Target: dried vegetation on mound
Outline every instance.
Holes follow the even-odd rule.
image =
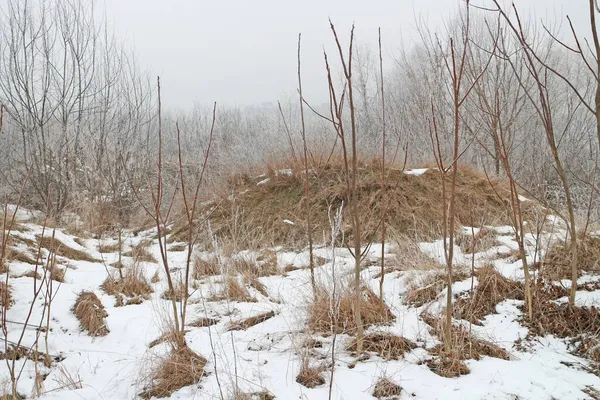
[[[372,395],[378,399],[385,398],[391,398],[389,397],[400,395],[402,388],[397,384],[392,381],[388,378],[380,378],[375,385],[373,391]]]
[[[235,243],[241,248],[274,247],[280,245],[294,246],[303,245],[306,239],[303,204],[305,200],[303,176],[299,164],[296,169],[290,160],[291,174],[272,170],[266,176],[252,177],[246,174],[234,177],[230,181],[232,186],[205,211],[210,214],[211,225],[215,235],[224,238],[235,238]],[[404,174],[400,168],[388,168],[386,193],[390,201],[386,211],[390,229],[421,240],[428,240],[439,237],[442,231],[443,205],[440,201],[441,175],[433,168],[419,176]],[[509,197],[508,187],[501,181],[492,181],[493,188],[485,175],[466,167],[460,168],[457,178],[456,205],[458,223],[468,225],[473,221],[484,221],[488,224],[508,224],[510,220],[509,211],[500,196]],[[330,230],[328,212],[330,205],[348,204],[349,195],[346,184],[343,162],[336,160],[326,165],[314,166],[311,178],[311,205],[312,221],[315,232],[326,232]],[[363,219],[363,240],[367,242],[379,237],[381,206],[381,168],[378,160],[359,162],[357,189],[359,211]],[[343,236],[349,244],[353,237],[350,225],[346,223],[343,227]],[[287,223],[283,220],[292,220],[294,224]],[[351,221],[346,215],[343,221]],[[350,212],[346,207],[345,213]]]
[[[403,357],[405,353],[410,352],[418,346],[409,340],[389,333],[371,333],[364,336],[363,341],[363,350],[367,352],[371,352],[386,360],[397,360]],[[356,340],[352,340],[347,350],[352,352],[356,352]]]
[[[126,269],[125,273],[122,278],[119,274],[112,274],[108,276],[101,286],[101,287],[107,294],[116,296],[121,295],[131,298],[147,298],[153,291],[142,271],[136,263]]]
[[[418,282],[412,282],[410,283],[406,294],[403,299],[405,304],[415,307],[420,307],[437,299],[438,296],[447,285],[447,276],[444,271],[440,271],[429,275],[425,279]],[[452,283],[463,281],[471,275],[462,271],[455,270],[452,275]]]
[[[63,243],[59,240],[55,238],[44,236],[46,237],[38,237],[38,241],[41,247],[46,249],[50,251],[58,256],[67,258],[74,261],[100,262],[100,261],[90,256],[87,252],[70,247]]]

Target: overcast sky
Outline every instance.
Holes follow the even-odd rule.
[[[323,47],[329,52],[335,49],[328,23],[330,17],[339,31],[348,31],[352,23],[356,24],[356,38],[376,51],[377,29],[381,26],[386,60],[390,60],[402,45],[409,46],[414,38],[416,17],[424,20],[434,29],[440,29],[440,23],[454,15],[464,2],[460,0],[305,0],[299,1],[273,0],[104,0],[107,17],[120,38],[133,47],[138,55],[141,67],[154,76],[160,75],[163,85],[163,101],[171,107],[189,108],[194,102],[208,103],[213,101],[240,106],[272,102],[289,97],[296,89],[296,50],[298,33],[302,32],[303,83],[306,97],[317,102],[325,101],[326,85],[323,58]],[[525,13],[533,13],[537,19],[564,20],[565,15],[570,15],[577,25],[586,28],[587,0],[517,0],[518,9]],[[486,4],[490,0],[471,0],[477,4]]]

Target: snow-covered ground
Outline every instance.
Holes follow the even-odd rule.
[[[494,343],[508,351],[510,361],[487,357],[466,361],[470,374],[457,378],[443,378],[432,372],[423,361],[431,357],[427,350],[439,343],[420,316],[423,307],[440,308],[444,293],[440,291],[438,303],[416,308],[403,304],[403,297],[416,276],[428,271],[395,271],[385,275],[384,292],[385,302],[396,317],[392,325],[371,327],[369,331],[391,332],[417,343],[418,347],[397,361],[387,361],[375,356],[359,363],[345,348],[351,338],[343,334],[336,338],[332,399],[369,399],[377,379],[385,375],[403,388],[401,399],[590,399],[584,390],[600,389],[600,377],[587,371],[588,361],[571,354],[567,341],[550,337],[537,338],[524,347],[515,345],[529,332],[520,322],[522,301],[507,300],[497,305],[497,313],[486,317],[481,325],[472,327],[476,336]],[[154,290],[149,300],[137,305],[115,307],[115,298],[99,288],[117,259],[117,253],[98,253],[99,244],[116,243],[114,239],[79,239],[57,229],[56,238],[69,247],[86,252],[99,262],[78,261],[59,258],[60,264],[67,267],[64,284],[55,283],[48,339],[49,353],[56,359],[51,367],[39,367],[44,377],[41,399],[107,399],[135,399],[147,383],[150,369],[168,351],[165,343],[149,349],[149,343],[161,336],[171,303],[161,297],[167,286],[162,264],[143,262],[141,266],[149,282],[157,270],[161,280],[151,284]],[[187,327],[186,341],[190,348],[207,358],[206,375],[197,384],[183,388],[172,395],[171,399],[231,399],[235,387],[248,393],[266,390],[279,399],[328,399],[331,368],[324,373],[326,384],[310,390],[296,382],[303,345],[307,337],[318,338],[324,346],[311,350],[314,361],[326,364],[331,358],[332,336],[323,337],[309,333],[306,326],[307,310],[312,295],[307,251],[290,252],[276,251],[282,274],[258,278],[268,291],[268,298],[249,288],[256,302],[210,301],[221,285],[222,276],[207,277],[193,282],[187,321],[208,317],[219,319],[218,324],[201,328]],[[44,308],[41,299],[35,301],[28,328],[21,325],[31,306],[34,278],[21,276],[33,267],[22,262],[11,262],[9,275],[14,304],[8,310],[6,327],[9,340],[31,346]],[[100,299],[107,313],[108,336],[94,338],[81,331],[78,321],[71,311],[77,296],[83,290],[93,291]],[[476,269],[492,260],[497,269],[509,279],[523,279],[521,262],[497,257],[517,248],[510,228],[497,228],[499,245],[475,255]],[[339,284],[352,272],[353,261],[348,250],[321,247],[315,253],[327,261],[316,269],[316,280],[326,285]],[[378,294],[380,244],[370,247],[363,278]],[[23,369],[18,384],[19,393],[32,396],[36,376],[33,362],[23,359],[16,364]],[[273,310],[276,316],[246,330],[227,331],[227,323]],[[22,221],[23,230],[13,235],[31,241],[43,232],[40,225]],[[169,251],[169,260],[175,276],[182,273],[186,251]],[[150,230],[125,237],[125,251],[143,240],[152,240],[156,232]],[[434,258],[443,258],[443,241],[419,244],[421,250]],[[600,291],[577,293],[580,305],[600,305]],[[471,265],[472,257],[456,246],[456,264]],[[0,361],[0,381],[8,388],[9,377],[7,366]],[[455,292],[470,290],[471,279],[453,285]],[[74,390],[65,386],[66,374],[80,383],[81,388]],[[158,244],[155,238],[149,250],[160,260]],[[527,246],[532,262],[535,245],[535,237]],[[290,265],[302,268],[283,273],[283,267]],[[386,250],[392,256],[395,249],[389,245]],[[45,344],[43,338],[38,346],[44,352]],[[132,263],[131,257],[124,257],[125,264]],[[23,251],[27,245],[19,243]]]

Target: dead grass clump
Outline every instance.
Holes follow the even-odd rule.
[[[227,331],[240,330],[245,330],[251,327],[261,323],[275,316],[275,311],[270,311],[239,321],[233,321],[227,325]]]
[[[501,275],[492,264],[481,268],[476,271],[476,275],[478,280],[478,284],[473,293],[468,297],[460,297],[455,301],[453,309],[455,318],[465,319],[475,324],[481,325],[481,320],[487,315],[495,313],[497,304],[507,299],[523,300],[524,296],[523,288],[520,283],[510,280]]]
[[[397,384],[393,382],[389,379],[384,377],[379,379],[375,385],[372,396],[379,399],[384,398],[388,398],[394,396],[400,395],[402,388]]]
[[[314,367],[303,365],[299,373],[296,378],[296,382],[308,388],[314,388],[323,385],[327,381],[322,377],[323,367]]]
[[[595,337],[586,337],[580,341],[577,347],[577,353],[583,357],[587,358],[597,363],[600,363],[600,340],[597,336]]]
[[[403,357],[406,352],[409,352],[417,347],[414,343],[407,339],[388,333],[371,333],[364,336],[363,341],[363,347],[364,351],[376,353],[377,355],[386,360],[397,360]],[[356,340],[353,340],[347,349],[350,351],[356,352]]]
[[[476,233],[473,235],[465,230],[459,231],[455,236],[455,244],[459,246],[461,250],[464,254],[471,254],[488,250],[494,247],[496,244],[497,233],[494,231],[484,227],[476,229]]]
[[[174,245],[170,246],[168,250],[174,252],[181,252],[185,251],[188,247],[186,244],[176,244]]]
[[[36,263],[35,258],[31,256],[27,253],[19,250],[15,248],[12,248],[7,251],[7,258],[6,256],[7,261],[15,261],[32,265],[36,265]]]
[[[256,276],[248,274],[244,274],[243,279],[244,283],[248,285],[254,289],[258,292],[263,296],[268,298],[269,294],[264,284],[262,284]]]
[[[152,375],[152,382],[149,388],[138,395],[144,399],[169,397],[174,392],[186,386],[196,384],[204,374],[204,369],[208,360],[194,352],[185,345],[178,350],[174,349],[170,352],[169,356],[161,360],[159,365]]]
[[[447,278],[444,271],[439,272],[428,276],[423,280],[422,280],[420,285],[414,282],[410,285],[404,298],[404,303],[416,307],[420,307],[437,299],[438,296],[447,285]],[[453,271],[452,280],[453,283],[462,281],[470,277],[468,273],[460,271]]]
[[[162,343],[168,342],[171,343],[176,343],[177,341],[180,337],[180,333],[178,333],[171,331],[172,332],[168,332],[164,333],[158,338],[150,342],[148,346],[150,348],[152,348]],[[183,332],[187,334],[188,331]]]
[[[107,294],[112,295],[120,294],[129,298],[146,297],[154,291],[148,282],[141,269],[135,264],[125,270],[122,280],[118,274],[112,274],[106,278],[101,287]]]
[[[257,300],[251,296],[247,288],[244,284],[240,283],[240,279],[236,276],[227,276],[224,281],[222,291],[216,296],[215,296],[214,300],[224,300],[226,299],[234,301],[245,302],[256,302]]]
[[[123,256],[132,257],[135,262],[142,262],[157,263],[156,258],[149,252],[147,248],[151,243],[147,241],[142,241],[136,245],[132,247],[130,251],[123,253]]]
[[[98,251],[101,253],[115,253],[119,252],[120,248],[118,243],[114,244],[102,244],[98,245]]]
[[[542,276],[553,281],[565,279],[571,279],[571,256],[570,245],[561,244],[557,244],[550,249],[543,261],[541,272]],[[577,251],[578,269],[580,276],[585,272],[600,272],[600,238],[585,235],[579,238]]]
[[[173,298],[176,302],[180,302],[184,299],[186,292],[185,284],[182,282],[174,282],[174,291],[169,288],[162,293],[161,297],[162,299],[169,300],[173,300]]]
[[[57,282],[64,283],[65,281],[65,277],[67,268],[62,268],[54,262],[52,262],[48,269],[50,274],[50,278],[55,281]]]
[[[217,256],[213,255],[207,259],[197,256],[195,257],[193,270],[192,275],[193,279],[200,279],[205,276],[211,276],[218,275],[222,273],[220,262]]]
[[[249,274],[258,277],[264,277],[278,274],[277,261],[274,265],[272,262],[264,261],[260,262],[249,257],[245,256],[233,256],[229,262],[229,270],[235,272],[242,274]]]
[[[408,270],[417,270],[421,271],[426,270],[433,270],[442,269],[443,267],[439,262],[423,252],[415,241],[404,235],[397,234],[395,241],[395,254],[391,257],[386,257],[386,263],[388,266],[388,272],[395,270],[407,271]],[[376,276],[378,279],[380,276]]]
[[[72,311],[80,322],[81,327],[85,330],[92,336],[106,336],[109,332],[105,320],[108,315],[98,297],[93,292],[83,291],[79,295],[72,309]]]
[[[204,327],[209,327],[215,325],[219,322],[219,319],[214,318],[202,317],[188,324],[189,326],[194,327],[199,327],[197,328]]]
[[[291,173],[278,173],[274,171],[258,186],[256,179],[231,179],[229,188],[207,209],[215,235],[224,238],[236,238],[239,248],[254,248],[275,247],[281,245],[295,247],[305,242],[304,219],[304,190],[302,165],[286,159],[284,168],[290,168]],[[419,176],[404,174],[401,168],[386,168],[388,186],[385,191],[391,200],[386,206],[390,230],[403,232],[420,240],[431,240],[439,237],[442,230],[444,207],[439,200],[441,184],[441,173],[432,169]],[[491,183],[485,175],[463,165],[458,170],[456,197],[457,223],[467,225],[472,221],[487,221],[499,224],[510,224],[510,213],[502,198],[509,198],[509,187],[503,182],[492,179]],[[314,193],[312,197],[311,214],[315,232],[328,232],[330,228],[327,211],[331,204],[335,207],[342,203],[348,204],[349,194],[345,179],[344,164],[342,158],[330,160],[328,164],[314,165],[310,185]],[[381,206],[381,163],[377,160],[358,160],[357,180],[358,208],[364,222],[363,242],[368,242],[379,237]],[[346,224],[343,235],[349,244],[353,240],[351,227]],[[295,225],[284,223],[285,219],[293,220]],[[256,230],[257,226],[261,227],[260,238]],[[350,208],[345,208],[345,213],[350,213]],[[342,219],[349,220],[349,214]]]
[[[461,360],[454,358],[443,356],[441,357],[437,357],[427,361],[427,365],[431,371],[440,376],[448,378],[453,378],[469,374],[470,371],[466,364]]]
[[[34,270],[30,270],[23,274],[22,277],[27,277],[37,279],[41,279],[41,275],[37,272]]]
[[[355,333],[356,328],[356,324],[354,312],[354,304],[356,297],[353,291],[349,287],[343,290],[333,299],[327,290],[320,288],[317,292],[313,302],[309,305],[308,314],[308,325],[311,330],[315,332],[326,333],[346,333],[351,335]],[[396,318],[386,304],[381,302],[377,296],[368,288],[362,288],[361,304],[362,322],[365,329],[372,325],[381,324],[388,324]],[[336,318],[331,318],[331,306],[333,303],[336,308]]]
[[[13,304],[12,293],[12,288],[4,282],[0,282],[0,307],[4,308],[4,307],[8,308]]]
[[[560,304],[546,298],[543,292],[533,298],[533,319],[529,321],[525,318],[523,322],[529,327],[529,335],[535,335],[542,336],[550,334],[560,338],[574,338],[584,336],[588,336],[592,337],[600,335],[600,309],[593,307],[571,307],[566,303]]]
[[[156,270],[151,279],[151,283],[158,283],[160,281],[160,277],[159,272],[160,271]]]
[[[481,356],[485,356],[507,360],[510,358],[507,352],[498,346],[490,342],[472,337],[469,331],[460,326],[453,325],[451,339],[451,353],[447,352],[444,344],[439,344],[429,351],[430,353],[443,359],[458,360],[460,361],[470,359],[480,360]],[[428,316],[423,316],[426,323],[433,327],[434,332],[440,339],[444,339],[444,333],[445,319]]]
[[[38,241],[41,247],[46,249],[52,252],[58,256],[67,258],[71,260],[78,261],[96,262],[100,262],[100,261],[90,256],[87,252],[80,250],[75,249],[66,245],[59,240],[55,238],[49,237],[38,237]]]

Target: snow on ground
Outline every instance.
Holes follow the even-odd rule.
[[[528,330],[520,324],[519,300],[507,300],[497,305],[497,313],[486,317],[481,326],[471,326],[476,336],[493,342],[509,352],[510,361],[486,357],[466,362],[472,373],[458,378],[443,378],[432,372],[423,362],[429,357],[427,349],[439,343],[419,316],[422,309],[405,305],[402,301],[410,282],[425,271],[395,271],[386,275],[384,290],[385,301],[397,318],[391,325],[369,328],[400,335],[420,345],[400,360],[388,361],[375,357],[359,363],[344,349],[351,338],[343,334],[337,337],[331,399],[370,399],[377,378],[386,376],[402,386],[402,399],[589,399],[583,390],[589,387],[600,389],[600,378],[586,371],[587,361],[569,353],[567,341],[545,336],[532,341],[526,350],[516,344],[526,337]],[[164,271],[159,263],[140,263],[148,280],[159,270],[160,281],[152,284],[154,291],[149,300],[137,305],[115,307],[115,297],[106,294],[100,287],[118,254],[99,254],[99,240],[91,239],[81,240],[58,229],[55,237],[69,247],[85,251],[98,262],[59,259],[67,268],[64,284],[55,283],[48,339],[49,352],[56,360],[51,368],[41,367],[45,376],[42,399],[134,399],[144,388],[150,369],[167,351],[166,343],[149,349],[149,343],[161,335],[170,304],[160,297],[167,287]],[[187,328],[186,340],[191,349],[207,358],[206,375],[198,384],[183,388],[172,395],[171,399],[212,399],[231,398],[232,390],[236,385],[246,392],[267,390],[278,399],[328,399],[330,368],[325,373],[327,384],[313,389],[305,388],[295,381],[300,367],[300,353],[306,336],[306,310],[311,298],[310,272],[307,268],[309,253],[276,251],[279,267],[292,266],[299,269],[260,279],[269,292],[269,298],[252,291],[257,302],[209,301],[222,285],[222,277],[207,277],[194,283],[187,320],[193,321],[201,317],[218,318],[220,323],[210,327]],[[15,342],[23,335],[22,343],[29,347],[36,338],[36,327],[24,327],[13,322],[23,321],[32,305],[33,278],[19,276],[33,268],[29,265],[14,261],[10,270],[14,302],[7,315],[8,340]],[[110,332],[107,336],[93,338],[82,332],[71,310],[78,294],[85,289],[97,294],[108,314],[107,325]],[[347,249],[318,248],[315,253],[326,262],[315,270],[317,281],[326,285],[341,284],[352,273],[353,259]],[[498,241],[494,247],[474,256],[476,269],[489,262],[491,258],[517,248],[512,229],[497,228]],[[380,245],[375,244],[368,250],[368,267],[363,270],[363,278],[378,294]],[[274,310],[277,316],[243,331],[226,331],[228,322]],[[33,362],[19,360],[17,364],[24,368],[18,385],[20,393],[30,396],[34,387],[35,371]],[[523,279],[521,261],[500,258],[492,261],[502,274],[513,279]],[[128,234],[125,239],[125,250],[145,240],[152,240],[151,251],[158,261],[160,254],[154,231],[150,230],[136,235]],[[443,262],[443,241],[420,244],[421,250]],[[31,240],[42,234],[42,227],[26,222],[24,232],[15,232],[15,236]],[[577,293],[580,305],[600,305],[600,291]],[[181,275],[187,252],[172,252],[168,253],[170,265]],[[332,337],[319,337],[324,347],[313,350],[325,360],[331,359]],[[473,255],[463,254],[458,245],[455,250],[456,265],[470,266]],[[37,325],[42,317],[42,304],[39,298],[33,305],[30,323]],[[65,387],[65,373],[81,383],[81,389],[72,390]],[[470,290],[471,278],[453,285],[455,292]],[[8,368],[2,363],[0,367],[0,382],[8,382]],[[536,248],[535,239],[528,241],[526,250],[531,258]],[[102,244],[114,244],[117,240],[104,238]],[[131,258],[124,256],[124,263],[131,263]],[[386,253],[395,251],[388,245]]]

